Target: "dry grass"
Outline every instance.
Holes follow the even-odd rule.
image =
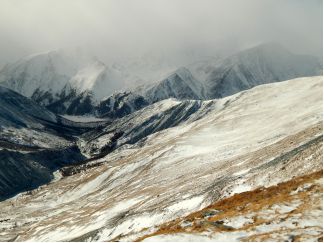
[[[313,207],[311,198],[314,193],[322,193],[322,186],[313,182],[323,177],[323,170],[311,174],[292,179],[292,180],[267,188],[259,188],[255,190],[241,193],[217,202],[199,211],[193,213],[183,218],[180,218],[164,224],[155,232],[137,239],[137,241],[141,241],[149,237],[162,234],[191,233],[200,233],[206,231],[213,231],[217,232],[224,231],[248,230],[262,224],[269,224],[273,219],[267,220],[258,216],[258,214],[261,210],[270,208],[274,205],[289,204],[294,200],[299,199],[302,203],[294,210],[286,215],[282,220],[284,220],[295,215],[302,214],[307,210]],[[225,227],[221,227],[222,220],[241,215],[247,215],[249,214],[254,214],[253,219],[253,223],[244,225],[244,226],[238,229]],[[271,232],[252,236],[244,239],[244,241],[261,241],[269,239],[274,233],[283,234],[288,229],[283,229],[278,231],[271,231]],[[301,186],[305,185],[307,183],[313,184],[305,190],[294,194],[291,193]],[[217,214],[208,218],[204,215],[213,210],[220,211]],[[182,227],[181,222],[192,222],[189,227]],[[301,235],[294,238],[295,241],[302,240],[306,237]],[[214,222],[220,222],[219,227],[214,227],[211,223]],[[318,240],[322,240],[322,236],[319,236]],[[278,216],[283,216],[277,212]],[[296,230],[298,229],[298,225],[296,225]]]

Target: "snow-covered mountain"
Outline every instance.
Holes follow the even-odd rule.
[[[142,90],[142,95],[152,103],[166,99],[171,98],[175,98],[181,100],[189,99],[196,100],[204,99],[204,88],[201,82],[196,79],[187,68],[182,67],[178,69],[171,74],[166,78],[158,82],[145,90],[144,93]]]
[[[124,87],[123,79],[124,73],[119,69],[109,67],[95,58],[91,58],[81,53],[66,53],[63,51],[53,51],[34,55],[22,59],[15,63],[6,65],[0,73],[0,84],[18,92],[23,95],[31,98],[41,104],[46,106],[51,110],[58,113],[79,114],[90,113],[94,105],[103,98]]]
[[[23,193],[13,198],[0,202],[0,241],[49,241],[134,241],[144,236],[148,240],[188,239],[219,240],[229,239],[238,240],[242,237],[264,237],[256,239],[277,239],[290,240],[293,234],[303,235],[305,240],[320,239],[322,230],[322,213],[321,192],[322,158],[323,82],[321,76],[304,78],[262,85],[224,98],[212,101],[199,101],[203,104],[213,104],[208,112],[199,119],[187,119],[182,119],[183,112],[162,116],[158,111],[165,113],[182,104],[199,102],[183,102],[172,100],[157,102],[142,110],[120,120],[113,129],[122,128],[130,136],[124,135],[125,141],[142,133],[147,129],[154,128],[156,132],[133,144],[125,144],[103,158],[92,160],[73,167],[75,174],[70,172],[72,167],[65,167],[61,169],[63,177],[27,193]],[[177,227],[169,229],[165,223],[184,216],[197,211],[191,220],[173,221]],[[173,115],[181,121],[178,126],[162,130],[156,129],[174,120]],[[222,210],[196,211],[219,202],[223,202]],[[112,137],[97,133],[100,137],[92,139],[94,143],[110,142]],[[289,188],[281,183],[295,179]],[[315,171],[318,175],[315,179],[309,176]],[[266,188],[279,184],[279,189]],[[158,229],[162,230],[156,233],[157,239],[153,234]],[[231,197],[231,201],[221,201]],[[240,194],[245,191],[251,191],[247,194]],[[152,127],[144,125],[151,122]],[[314,199],[314,191],[318,191]]]
[[[124,108],[133,111],[143,107],[138,102],[138,97],[143,95],[145,100],[150,103],[158,101],[166,98],[190,98],[195,99],[201,97],[203,91],[200,83],[191,74],[187,69],[181,68],[175,71],[175,66],[167,63],[165,59],[161,60],[156,57],[146,56],[136,60],[126,61],[122,64],[115,62],[107,65],[95,58],[91,58],[83,53],[77,52],[53,51],[34,55],[22,59],[15,63],[6,65],[0,72],[0,84],[16,91],[25,96],[30,97],[38,103],[44,105],[55,113],[75,115],[94,114],[120,113],[119,101],[125,96],[125,91],[115,92],[124,89],[130,90],[134,97],[130,98],[133,101],[123,102],[129,104],[129,108]],[[159,84],[157,86],[150,84],[145,84],[145,93],[141,93],[135,83],[152,83],[152,80]],[[108,108],[107,103],[111,106],[117,103],[113,108]],[[168,73],[172,73],[165,78],[161,78]],[[126,88],[126,85],[132,86],[133,89]],[[143,69],[147,69],[146,74]]]
[[[258,46],[238,53],[225,59],[211,58],[174,67],[165,57],[150,64],[151,57],[144,58],[141,62],[107,65],[97,59],[78,53],[68,53],[57,51],[33,55],[6,66],[0,73],[0,99],[0,241],[25,240],[70,240],[74,241],[93,240],[107,241],[147,239],[187,239],[187,235],[164,234],[170,225],[177,225],[171,231],[194,233],[200,239],[220,239],[219,232],[227,239],[237,239],[243,235],[252,239],[268,232],[269,225],[280,231],[282,221],[257,221],[258,216],[265,212],[260,209],[239,214],[245,219],[234,219],[240,208],[222,208],[226,218],[212,221],[199,212],[191,215],[194,225],[183,217],[204,207],[226,199],[238,193],[238,198],[244,199],[241,193],[245,191],[270,195],[272,189],[254,191],[257,187],[272,186],[290,179],[290,184],[303,181],[306,186],[311,180],[313,193],[320,194],[322,159],[322,76],[291,78],[322,74],[322,64],[314,57],[294,54],[273,43]],[[313,228],[316,235],[321,233],[318,213],[310,219],[298,212],[310,225],[297,227],[308,238],[309,226]],[[289,199],[284,202],[295,208],[294,196],[307,206],[304,191],[293,185],[289,186]],[[296,215],[281,213],[277,210],[281,202],[272,197],[277,202],[267,206],[268,214],[284,215],[294,221]],[[151,82],[134,87],[125,87],[132,79],[143,83],[143,77],[152,77]],[[253,233],[247,231],[239,222],[254,224]],[[318,199],[310,212],[318,212]],[[296,225],[291,222],[290,231],[296,230]],[[239,235],[226,235],[236,229]],[[196,231],[195,225],[201,224],[200,230]],[[281,183],[278,188],[288,190]],[[245,207],[249,204],[237,199]],[[150,70],[144,75],[145,65]],[[287,239],[286,232],[279,236]],[[24,192],[11,199],[18,192]],[[312,177],[315,171],[317,178]],[[179,217],[176,221],[167,222]],[[158,224],[161,230],[156,231]]]
[[[319,75],[322,74],[322,65],[320,60],[315,57],[304,55],[293,54],[280,45],[273,43],[268,43],[243,51],[224,59],[211,58],[206,60],[193,63],[184,67],[179,68],[160,80],[155,82],[130,89],[126,92],[122,93],[116,93],[105,100],[102,100],[100,105],[94,108],[98,116],[119,117],[129,114],[148,105],[165,99],[174,98],[181,100],[203,100],[224,97],[262,84],[276,82],[299,77]]]
[[[188,69],[183,67],[172,72],[165,78],[152,84],[142,85],[128,91],[116,93],[107,98],[102,100],[94,109],[98,117],[120,118],[131,113],[156,102],[172,98],[180,100],[201,100],[205,98],[205,91],[202,83],[195,78]]]
[[[262,84],[282,81],[299,77],[313,76],[322,74],[323,70],[321,61],[319,58],[307,55],[300,55],[292,53],[278,43],[265,43],[252,48],[241,51],[236,54],[226,58],[211,58],[199,61],[183,66],[172,72],[165,78],[148,85],[133,89],[133,91],[139,93],[151,103],[165,99],[172,98],[176,98],[181,100],[190,99],[203,100],[224,97],[253,87]]]
[[[142,66],[137,62],[127,62],[123,65],[116,63],[107,65],[94,58],[79,53],[67,54],[62,51],[57,51],[35,55],[22,59],[15,63],[6,66],[0,73],[0,80],[1,84],[31,98],[40,104],[44,105],[52,111],[59,114],[80,115],[90,114],[102,117],[116,118],[129,114],[148,105],[165,99],[174,98],[181,100],[201,100],[224,97],[261,84],[281,81],[297,77],[318,75],[322,73],[322,65],[318,59],[310,56],[293,54],[278,44],[271,43],[261,45],[238,53],[225,59],[215,58],[210,58],[195,62],[170,71],[174,66],[170,65],[164,60],[153,60],[150,67],[149,63],[152,58],[144,58],[143,62],[148,65],[148,77],[155,77],[148,83],[135,86],[136,82],[142,83],[144,75]],[[126,84],[131,84],[135,87],[126,88]],[[165,70],[164,78],[159,78]],[[160,66],[161,72],[157,75]]]
[[[218,98],[227,96],[253,87],[262,84],[281,81],[301,77],[321,75],[323,70],[321,62],[319,59],[312,56],[293,54],[279,44],[273,43],[266,43],[243,51],[227,58],[218,63],[206,78],[205,83],[209,98]]]

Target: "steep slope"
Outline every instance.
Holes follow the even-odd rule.
[[[42,140],[35,139],[37,141],[27,141],[26,139],[32,140],[28,136],[24,136],[24,131],[29,132],[26,130],[32,130],[40,134],[44,133],[44,128],[46,123],[50,123],[55,124],[57,121],[56,115],[50,112],[45,108],[41,106],[29,99],[15,92],[4,87],[0,87],[0,125],[1,137],[2,139],[6,138],[10,141],[17,143],[28,145],[35,145]],[[21,132],[21,136],[14,136],[11,131]],[[43,144],[48,144],[48,146],[51,146],[51,142],[49,139],[48,143],[46,142]]]
[[[226,59],[217,65],[207,78],[206,82],[209,98],[216,98],[224,97],[253,87],[257,85],[268,83],[281,81],[299,77],[321,75],[323,69],[320,60],[311,56],[293,54],[280,45],[275,43],[269,43],[267,44],[263,44],[241,52]]]
[[[50,181],[53,177],[53,171],[67,164],[82,160],[83,156],[75,145],[73,135],[82,132],[77,129],[70,127],[66,127],[60,123],[58,117],[32,100],[4,87],[0,87],[0,179],[0,200],[20,191],[33,188]]]
[[[75,63],[76,61],[73,57],[65,56],[58,52],[54,51],[52,52],[37,54],[23,58],[15,63],[6,65],[1,72],[0,76],[2,84],[18,92],[27,97],[31,97],[38,88],[41,91],[50,91],[53,96],[64,88],[69,78],[77,71],[79,63]]]
[[[276,82],[299,77],[319,75],[322,73],[322,64],[317,58],[310,56],[293,54],[278,44],[272,43],[268,43],[243,51],[224,59],[211,58],[207,60],[193,63],[184,67],[177,69],[165,78],[157,82],[137,87],[123,93],[117,93],[102,101],[100,105],[95,108],[96,114],[112,118],[127,115],[148,105],[169,98],[175,98],[181,100],[204,100],[225,97],[261,84]]]
[[[13,144],[4,144],[0,139],[0,201],[13,196],[17,193],[28,190],[31,190],[49,182],[54,179],[54,171],[55,171],[64,166],[82,161],[84,158],[80,153],[76,146],[68,146],[58,149],[45,149],[26,146],[17,146]]]
[[[244,51],[224,59],[209,58],[177,69],[163,79],[152,79],[146,84],[136,87],[136,82],[142,78],[137,76],[137,68],[141,69],[139,63],[134,66],[130,63],[124,66],[114,63],[107,65],[95,59],[79,53],[75,54],[67,54],[61,51],[56,51],[34,55],[20,60],[16,63],[5,66],[0,73],[0,83],[24,95],[45,106],[52,111],[59,114],[77,115],[92,114],[101,117],[120,118],[155,102],[170,98],[174,98],[182,100],[201,100],[224,97],[261,84],[280,81],[298,77],[319,75],[323,72],[321,62],[314,57],[294,54],[277,44],[270,43],[261,45]],[[172,70],[171,66],[165,69],[157,65],[154,69],[154,73],[158,71],[159,67],[166,72]],[[133,88],[129,87],[125,93],[126,85],[132,83]]]
[[[23,126],[25,127],[30,124],[36,125],[40,122],[35,122],[35,119],[40,118],[44,120],[52,122],[56,122],[56,116],[45,108],[41,106],[29,99],[5,87],[0,86],[0,93],[1,101],[0,99],[1,104],[0,108],[1,110],[1,114],[0,121],[2,126],[6,125],[9,126]]]
[[[196,121],[154,133],[143,142],[139,142],[131,146],[124,145],[107,156],[92,162],[85,172],[66,177],[31,192],[0,203],[1,231],[0,240],[14,240],[18,241],[29,240],[70,240],[129,241],[154,232],[156,226],[198,210],[218,201],[244,191],[251,191],[261,186],[272,186],[296,177],[322,170],[322,77],[311,77],[260,86],[220,100],[222,109],[213,111]],[[310,226],[316,226],[317,222],[311,221]]]
[[[172,98],[181,99],[179,100],[188,99],[193,99],[198,100],[204,98],[204,89],[202,85],[198,80],[193,77],[191,73],[188,69],[183,67],[183,68],[178,69],[173,73],[166,78],[159,82],[155,84],[144,92],[143,96],[153,103],[165,99]]]
[[[41,104],[46,106],[53,111],[58,113],[79,114],[91,113],[94,105],[100,100],[123,87],[122,76],[120,71],[108,66],[94,58],[89,58],[88,56],[78,53],[66,53],[62,51],[51,51],[53,52],[43,53],[27,57],[6,66],[0,71],[0,83],[5,86],[18,92],[23,95],[31,98]]]
[[[205,93],[204,88],[201,82],[194,78],[190,71],[186,68],[180,68],[158,82],[139,86],[126,92],[116,93],[107,98],[102,100],[95,108],[96,114],[100,117],[119,118],[132,113],[158,101],[173,98],[180,100],[201,100],[205,98]]]
[[[103,117],[114,119],[119,118],[141,109],[146,106],[150,103],[142,96],[133,92],[119,92],[121,93],[116,93],[103,100],[94,108],[96,116]]]
[[[102,129],[98,129],[82,135],[79,144],[81,151],[89,156],[102,156],[125,144],[133,144],[146,137],[154,133],[180,124],[184,122],[191,122],[199,119],[212,110],[216,110],[216,102],[213,101],[205,102],[193,100],[182,101],[178,101],[174,99],[168,99],[153,104],[131,114],[115,120],[110,124]]]

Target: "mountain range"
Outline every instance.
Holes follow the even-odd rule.
[[[223,239],[238,240],[263,236],[263,239],[276,239],[289,240],[291,235],[314,241],[321,236],[321,200],[322,138],[322,76],[295,79],[262,85],[224,98],[207,101],[183,101],[169,99],[157,102],[133,113],[113,121],[108,120],[78,135],[62,138],[59,143],[61,148],[56,154],[51,148],[35,148],[36,152],[21,146],[8,148],[1,144],[1,175],[0,186],[1,192],[22,192],[14,197],[2,193],[4,201],[0,202],[0,240],[5,241],[31,240],[36,241],[106,241],[165,240],[207,239],[218,240]],[[54,142],[57,138],[49,137],[45,124],[41,125],[44,136]],[[69,122],[71,130],[83,122],[85,128],[88,121]],[[28,112],[37,116],[37,110],[42,109],[33,102],[34,106]],[[55,123],[55,119],[51,113],[43,117]],[[67,150],[70,144],[62,141],[68,141],[78,148]],[[24,118],[25,123],[34,122],[33,118]],[[9,92],[18,98],[23,99],[18,93]],[[310,226],[313,232],[309,236]],[[30,127],[30,132],[37,128]],[[72,133],[65,131],[65,136]]]
[[[292,234],[296,239],[317,240],[322,234],[321,208],[322,172],[322,62],[317,57],[292,53],[277,43],[266,43],[223,58],[209,58],[173,68],[163,62],[151,62],[146,56],[145,61],[106,64],[81,52],[54,51],[32,55],[5,66],[0,73],[0,241],[76,241],[195,240],[291,240]],[[145,64],[150,71],[143,74]]]
[[[45,106],[54,113],[73,115],[90,115],[113,118],[125,115],[155,102],[170,98],[185,100],[193,99],[198,100],[203,100],[224,97],[261,84],[281,81],[303,76],[316,76],[322,73],[321,62],[318,58],[310,56],[293,54],[277,43],[268,43],[245,50],[226,58],[195,63],[177,69],[160,80],[152,80],[147,84],[129,89],[125,86],[132,78],[125,66],[122,70],[118,65],[108,66],[95,58],[90,58],[84,55],[69,55],[57,51],[35,55],[22,59],[15,63],[5,66],[0,73],[0,84],[31,98],[38,103]]]

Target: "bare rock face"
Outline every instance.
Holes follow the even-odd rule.
[[[81,132],[77,129],[72,127],[67,127],[60,123],[58,117],[44,107],[38,104],[30,99],[4,87],[0,87],[0,180],[0,200],[11,196],[18,192],[32,189],[49,182],[53,179],[53,172],[65,165],[77,162],[84,159],[79,150],[73,143],[73,136]]]

